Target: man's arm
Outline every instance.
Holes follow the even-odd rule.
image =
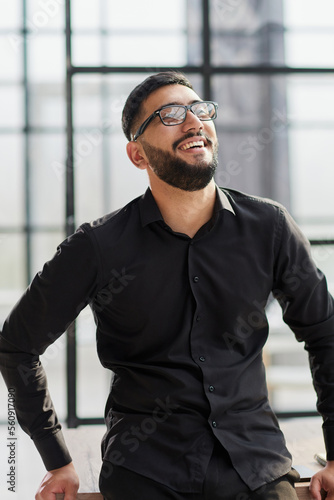
[[[15,397],[15,408],[18,421],[23,429],[33,440],[49,473],[43,483],[50,485],[51,478],[62,481],[70,475],[68,486],[71,490],[77,481],[71,461],[48,389],[46,376],[39,357],[51,343],[57,339],[93,297],[97,286],[97,261],[92,244],[84,231],[81,230],[60,245],[54,258],[45,265],[42,272],[35,277],[32,283],[6,320],[0,338],[0,368],[6,384]],[[56,497],[40,496],[47,499]]]
[[[7,341],[0,337],[1,367],[4,379],[15,399],[15,408],[17,417],[22,427],[32,438],[41,456],[48,471],[36,493],[36,500],[54,500],[56,493],[66,493],[65,500],[75,500],[79,485],[79,479],[76,472],[69,452],[65,443],[59,422],[47,389],[47,380],[42,366],[36,357],[17,352]]]
[[[65,443],[59,422],[48,390],[46,375],[37,355],[19,351],[0,335],[0,367],[5,382],[15,400],[15,410],[18,421],[23,429],[32,439],[43,460],[46,470],[56,469],[71,462],[71,457]]]
[[[274,295],[279,301],[283,311],[283,318],[295,334],[298,341],[303,342],[308,353],[313,382],[317,395],[317,408],[323,419],[323,431],[328,463],[324,469],[316,474],[312,480],[310,491],[317,500],[321,499],[320,492],[321,488],[328,492],[328,500],[334,500],[334,301],[328,290],[325,276],[316,266],[312,258],[309,243],[300,231],[289,214],[284,213],[282,224],[281,241],[276,262],[275,274]]]

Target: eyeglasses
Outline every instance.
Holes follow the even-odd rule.
[[[200,120],[205,121],[214,120],[217,116],[218,104],[212,101],[200,101],[187,105],[167,105],[153,112],[142,124],[138,129],[133,138],[133,141],[136,141],[138,137],[142,134],[151,121],[158,115],[164,126],[173,126],[181,124],[185,121],[188,109]]]

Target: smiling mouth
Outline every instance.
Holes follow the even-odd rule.
[[[198,141],[194,142],[190,142],[180,147],[180,150],[183,151],[184,151],[195,148],[204,148],[205,146],[204,141]]]

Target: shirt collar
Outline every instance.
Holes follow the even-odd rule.
[[[145,194],[141,197],[139,207],[140,205],[140,210],[142,225],[143,227],[153,222],[160,221],[164,220],[154,198],[150,188],[147,188]],[[226,194],[216,185],[216,200],[214,210],[215,213],[221,210],[229,210],[234,216],[235,213]]]
[[[222,189],[217,186],[216,187],[216,195],[217,193],[215,207],[215,212],[217,212],[221,210],[226,210],[230,211],[233,215],[236,215],[234,210],[227,196]]]
[[[154,198],[150,188],[147,188],[145,194],[141,197],[139,205],[142,225],[143,227],[151,223],[156,221],[163,220],[163,218]]]

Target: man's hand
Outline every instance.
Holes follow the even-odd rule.
[[[321,488],[327,493],[326,500],[334,500],[334,461],[328,461],[324,469],[318,472],[312,476],[310,484],[310,492],[314,500],[322,500],[321,492]]]
[[[35,500],[55,500],[57,493],[65,493],[64,500],[75,500],[79,485],[79,478],[75,470],[73,463],[71,463],[63,467],[49,471],[47,473],[41,483],[35,497]]]

